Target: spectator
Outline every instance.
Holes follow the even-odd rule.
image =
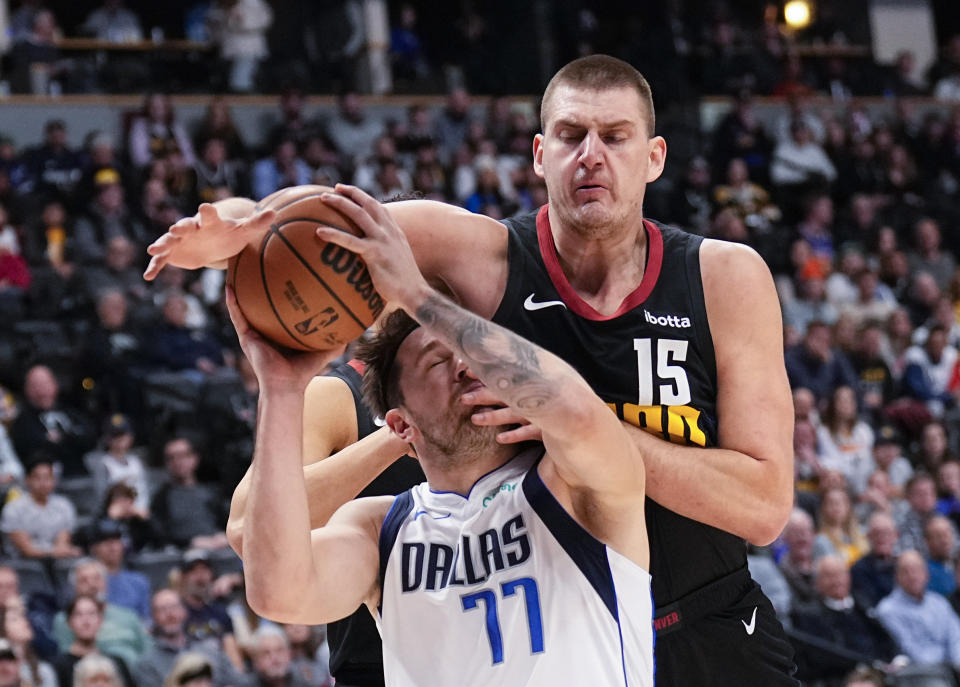
[[[128,313],[130,307],[126,296],[121,289],[109,288],[99,293],[96,310],[97,318],[86,337],[80,359],[84,376],[93,380],[93,394],[101,412],[123,411],[130,414],[131,424],[144,428],[142,389],[145,360],[144,343],[138,328],[132,323]]]
[[[35,453],[27,470],[26,485],[28,491],[5,506],[0,517],[0,525],[10,545],[7,549],[11,554],[25,558],[68,558],[79,556],[82,551],[72,543],[72,532],[76,525],[76,513],[73,505],[64,497],[53,493],[56,486],[52,458],[42,453]]]
[[[927,521],[924,528],[925,543],[928,551],[927,562],[929,579],[927,589],[947,597],[951,595],[956,588],[955,576],[957,544],[954,527],[949,519],[940,515],[933,515]]]
[[[893,518],[885,513],[877,512],[870,516],[866,535],[870,548],[869,552],[856,561],[851,569],[852,594],[865,608],[872,609],[885,597],[893,591],[895,579],[896,555],[898,548],[898,533]]]
[[[128,240],[133,246],[135,251],[139,251],[147,243],[147,236],[143,227],[132,215],[126,202],[120,176],[115,170],[108,168],[100,171],[95,177],[96,193],[85,214],[79,218],[74,229],[74,251],[76,259],[81,262],[101,264],[108,258],[108,247],[112,240],[119,237]]]
[[[790,383],[793,388],[804,387],[812,391],[818,402],[829,398],[834,388],[841,385],[856,387],[856,374],[845,354],[831,347],[831,333],[827,324],[819,321],[812,321],[808,326],[802,342],[787,350],[785,360]]]
[[[937,511],[941,514],[950,518],[956,528],[958,518],[960,518],[960,461],[950,459],[940,464],[937,473],[937,486],[940,497],[937,502]]]
[[[815,535],[813,518],[805,511],[795,507],[781,536],[787,550],[778,563],[790,587],[795,605],[815,600],[813,547]]]
[[[119,43],[125,43],[143,40],[143,34],[138,17],[134,12],[124,7],[123,0],[104,0],[104,4],[95,10],[88,16],[81,29],[86,34],[101,40]]]
[[[101,519],[108,518],[114,522],[121,528],[125,549],[138,553],[146,548],[160,548],[165,541],[158,532],[159,525],[154,518],[144,518],[142,511],[136,508],[135,503],[137,496],[136,490],[121,482],[111,487],[107,492],[104,500],[103,507],[99,515]]]
[[[92,596],[78,595],[68,605],[66,613],[67,623],[74,636],[74,640],[69,649],[60,655],[54,665],[60,685],[84,684],[82,673],[85,668],[79,665],[85,657],[101,657],[106,659],[105,665],[114,673],[114,678],[121,679],[125,687],[136,687],[127,667],[119,657],[99,653],[96,643],[98,632],[103,622],[104,607],[102,602]],[[116,687],[121,686],[115,682]],[[98,682],[97,687],[102,687]]]
[[[812,680],[838,681],[859,663],[889,662],[897,652],[897,646],[885,629],[851,595],[851,577],[846,562],[839,556],[827,555],[816,562],[816,584],[818,598],[813,602],[795,609],[792,615],[793,629],[819,641],[815,644],[801,642],[797,652],[798,678]]]
[[[164,455],[168,481],[158,489],[151,502],[151,510],[167,542],[182,548],[219,549],[227,546],[225,531],[225,517],[222,500],[209,488],[197,483],[196,475],[199,459],[190,440],[184,437],[173,437],[164,444]]]
[[[347,92],[338,97],[338,110],[327,123],[325,132],[330,140],[334,143],[347,164],[352,167],[358,161],[370,155],[373,151],[373,143],[386,131],[383,122],[367,115],[357,93]]]
[[[958,362],[958,350],[947,343],[948,332],[942,325],[933,325],[923,346],[912,346],[905,354],[906,365],[903,376],[903,387],[906,394],[916,400],[925,402],[927,408],[934,417],[942,417],[945,407],[953,405],[955,401],[953,393],[959,383],[955,373]],[[927,469],[936,469],[935,465]]]
[[[879,324],[869,321],[859,329],[854,350],[850,357],[851,363],[857,375],[863,406],[869,418],[875,421],[880,418],[881,409],[894,400],[896,385],[891,371],[882,354],[883,332]]]
[[[235,674],[229,660],[217,647],[211,648],[208,643],[192,641],[187,635],[185,629],[187,610],[178,592],[171,589],[161,589],[155,593],[151,602],[153,644],[137,663],[133,670],[137,687],[165,687],[164,677],[177,674],[176,667],[185,656],[197,657],[209,666],[209,677],[217,687],[225,687],[235,682],[231,679]],[[187,683],[174,682],[178,686]]]
[[[224,363],[221,346],[212,335],[204,332],[192,331],[187,326],[188,305],[183,295],[171,290],[166,296],[163,305],[163,322],[148,334],[148,355],[153,365],[160,369],[176,372],[183,372],[185,379],[198,384]]]
[[[105,245],[104,260],[103,265],[89,265],[83,272],[84,287],[88,300],[97,302],[104,291],[113,290],[120,290],[137,309],[137,315],[143,319],[145,315],[145,305],[149,296],[148,287],[142,279],[137,261],[137,246],[125,236],[117,235],[109,239]]]
[[[290,186],[307,184],[311,182],[312,176],[310,168],[298,155],[295,141],[290,138],[283,138],[278,140],[274,146],[272,156],[263,158],[256,162],[252,169],[252,184],[254,197],[263,198],[280,189]]]
[[[236,93],[250,93],[254,91],[256,77],[260,62],[269,56],[266,33],[273,20],[273,14],[269,5],[263,0],[218,0],[207,15],[207,19],[213,41],[219,45],[221,58],[230,64],[228,83],[230,91]]]
[[[181,566],[181,595],[187,610],[186,629],[187,636],[194,642],[204,642],[211,646],[216,646],[226,654],[235,669],[239,672],[244,672],[244,665],[234,633],[233,624],[224,605],[212,598],[214,577],[214,573],[207,551],[200,549],[190,549],[184,555]]]
[[[103,565],[107,572],[107,582],[106,601],[111,604],[134,611],[146,624],[150,619],[150,583],[147,577],[141,573],[128,570],[124,564],[124,554],[123,529],[118,522],[110,519],[99,519],[91,529],[89,545],[91,555]]]
[[[782,189],[789,189],[793,192],[827,184],[836,178],[836,169],[820,145],[815,140],[807,124],[802,121],[795,121],[790,127],[790,138],[778,144],[774,150],[770,170],[770,177],[773,184]]]
[[[885,321],[897,306],[896,301],[889,287],[879,282],[877,274],[869,268],[865,268],[856,276],[857,296],[855,300],[841,307],[841,313],[850,316],[857,328],[873,322]]]
[[[160,93],[153,93],[146,96],[142,113],[131,124],[128,142],[129,155],[134,165],[139,168],[145,167],[152,161],[163,157],[171,150],[177,150],[182,154],[185,165],[192,166],[196,160],[191,142],[182,124],[176,121],[175,115],[168,96]]]
[[[79,661],[74,669],[74,687],[120,687],[133,684],[122,676],[117,664],[109,658],[98,654],[90,654]]]
[[[804,215],[797,228],[798,235],[809,243],[814,257],[820,260],[828,267],[834,261],[834,242],[833,233],[834,211],[832,199],[825,193],[815,193],[807,198],[804,204]]]
[[[54,197],[72,203],[75,199],[74,194],[83,175],[84,160],[81,153],[71,148],[68,144],[66,123],[60,119],[47,120],[44,129],[44,140],[42,145],[25,150],[22,157],[27,178],[19,189],[21,193],[36,193],[46,197]]]
[[[149,647],[149,637],[145,626],[134,611],[106,602],[103,608],[103,621],[96,635],[96,644],[99,651],[106,655],[116,656],[128,666],[134,665],[139,658]],[[107,590],[107,571],[101,562],[90,558],[85,558],[76,562],[71,571],[71,579],[73,596],[89,596],[101,601],[105,601]],[[66,614],[61,610],[53,619],[53,634],[62,652],[67,652],[75,640],[74,634],[67,622]]]
[[[927,555],[924,531],[927,520],[936,513],[936,493],[934,480],[926,472],[917,472],[906,484],[906,498],[910,508],[900,519],[897,524],[900,535],[901,550],[913,549],[919,552],[923,557]]]
[[[36,365],[28,369],[24,383],[25,403],[21,406],[20,413],[11,426],[10,436],[18,455],[29,458],[37,451],[45,452],[61,465],[64,477],[86,474],[81,456],[93,447],[93,436],[86,418],[77,410],[61,403],[59,385],[50,368],[43,365]]]
[[[914,227],[914,250],[908,253],[911,273],[926,272],[933,277],[940,289],[946,289],[949,285],[956,269],[956,262],[952,255],[941,247],[941,233],[939,225],[934,219],[926,217],[917,221]]]
[[[695,156],[687,163],[684,175],[675,186],[670,199],[669,215],[672,220],[692,232],[703,235],[707,233],[713,209],[711,193],[711,172],[707,161],[701,156]]]
[[[179,657],[163,684],[163,687],[210,687],[215,684],[213,680],[213,668],[209,661],[200,654],[190,652]]]
[[[329,650],[325,638],[325,632],[323,628],[296,624],[285,624],[282,629],[286,635],[291,651],[291,670],[309,685],[319,685],[325,687],[331,683],[332,679],[329,672]]]
[[[61,60],[59,48],[55,47],[59,32],[54,15],[49,10],[43,9],[34,14],[31,32],[14,43],[10,56],[11,88],[14,93],[49,94],[51,82],[68,76],[67,62]]]
[[[89,454],[85,460],[94,479],[97,502],[102,502],[107,490],[116,483],[123,482],[135,490],[138,495],[134,505],[142,517],[147,518],[149,510],[149,490],[146,471],[139,456],[131,450],[134,444],[134,429],[129,419],[122,414],[114,413],[105,421],[103,437],[103,450]]]
[[[465,141],[470,121],[469,111],[471,103],[469,94],[462,88],[454,88],[448,94],[445,107],[435,118],[433,127],[434,131],[434,137],[438,146],[441,160],[445,163],[450,161],[454,153]]]
[[[217,95],[210,99],[205,115],[199,126],[195,139],[195,150],[202,150],[206,142],[212,138],[217,138],[224,142],[226,149],[226,158],[230,160],[243,160],[247,154],[247,147],[231,115],[230,108],[223,96]]]
[[[216,195],[218,189],[227,188],[232,196],[242,196],[246,190],[246,184],[243,174],[242,163],[234,159],[229,159],[226,142],[222,138],[214,137],[208,137],[201,145],[201,156],[194,168],[197,181],[196,195],[203,202],[213,202],[217,200]]]
[[[720,207],[732,207],[752,231],[768,231],[771,227],[771,223],[779,221],[781,217],[780,209],[772,203],[769,193],[763,188],[750,180],[748,166],[742,158],[734,158],[729,162],[726,173],[726,184],[715,187],[713,194],[714,202]]]
[[[808,268],[801,273],[799,281],[799,295],[783,305],[784,325],[793,330],[798,336],[804,336],[810,323],[816,321],[829,325],[833,325],[837,321],[838,313],[834,305],[827,300],[823,275],[818,262],[813,261],[808,264]]]
[[[22,603],[17,600],[15,602],[6,604],[0,612],[0,656],[7,660],[12,656],[16,661],[21,685],[31,685],[35,687],[57,687],[56,673],[49,663],[38,659],[31,646],[34,635],[30,624],[27,619]],[[12,666],[6,665],[7,670],[12,669]]]
[[[852,671],[843,682],[843,687],[885,687],[886,682],[882,674],[876,669],[861,666]]]
[[[283,630],[276,626],[261,626],[254,634],[253,666],[254,674],[250,687],[307,687],[310,685],[299,674],[291,670],[291,652],[287,637]]]
[[[743,159],[749,171],[750,178],[762,184],[766,183],[769,173],[769,162],[773,144],[756,115],[753,105],[753,101],[748,92],[742,92],[738,97],[732,111],[723,118],[713,133],[713,154],[712,165],[714,174],[718,177],[724,172],[732,159],[737,158]]]
[[[914,464],[931,474],[935,474],[945,462],[956,460],[956,457],[950,449],[948,443],[948,434],[945,426],[942,422],[934,420],[924,425],[922,429],[918,449],[913,457]]]
[[[905,486],[913,474],[913,469],[910,463],[902,454],[902,441],[900,433],[892,425],[886,424],[880,427],[876,433],[873,453],[874,463],[877,469],[884,472],[888,475],[890,482],[901,495]]]
[[[912,550],[907,550],[898,557],[896,572],[897,586],[892,593],[881,601],[877,608],[877,616],[905,654],[913,661],[920,664],[933,664],[948,663],[955,668],[960,666],[960,620],[947,601],[940,595],[925,591],[928,580],[927,566],[921,554]]]
[[[875,434],[868,424],[859,418],[855,391],[849,386],[838,386],[834,390],[823,416],[823,421],[817,432],[820,463],[824,469],[837,470],[843,473],[854,494],[859,495],[866,487],[867,480],[873,469],[872,452]]]
[[[830,488],[825,490],[821,498],[821,504],[817,518],[819,526],[813,547],[813,556],[816,560],[825,555],[838,555],[850,566],[868,551],[868,544],[851,506],[850,498],[846,490],[841,488]]]
[[[929,335],[930,329],[938,324],[947,330],[947,344],[956,348],[960,343],[960,324],[957,320],[953,300],[949,295],[944,295],[936,301],[933,313],[930,319],[915,329],[912,338],[915,344],[923,345]]]

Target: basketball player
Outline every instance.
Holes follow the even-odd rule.
[[[381,625],[386,683],[389,687],[580,684],[653,686],[652,607],[644,510],[644,468],[637,449],[620,422],[567,363],[522,338],[459,307],[426,284],[398,227],[365,225],[364,253],[379,293],[415,314],[422,327],[402,312],[393,313],[366,348],[368,399],[393,432],[412,445],[429,481],[399,496],[363,498],[345,503],[325,526],[312,531],[300,455],[304,390],[317,362],[336,353],[283,355],[247,326],[231,293],[227,299],[232,320],[261,385],[256,444],[244,521],[243,548],[247,598],[256,613],[284,622],[317,624],[336,619],[365,603]],[[544,443],[526,447],[496,442],[497,428],[474,425],[463,393],[492,384],[505,403],[541,431]],[[379,242],[376,267],[368,245]]]
[[[369,436],[370,439],[351,451],[363,450],[371,463],[365,474],[377,476],[368,484],[368,478],[352,484],[340,484],[338,493],[346,492],[361,497],[399,494],[423,481],[424,475],[416,460],[406,455],[409,447],[386,427],[378,429],[373,416],[362,397],[361,386],[362,363],[355,359],[331,369],[326,375],[315,377],[307,387],[304,400],[303,455],[308,480],[316,480],[318,484],[327,484],[331,463],[318,463]],[[348,617],[327,624],[327,639],[330,649],[330,673],[341,687],[383,687],[384,683],[380,635],[367,608],[360,608]],[[250,475],[249,469],[233,496],[227,534],[233,548],[242,557],[242,533]],[[311,527],[322,527],[342,502],[323,501],[324,496],[337,498],[324,490],[311,503]],[[335,473],[337,460],[350,459],[348,453],[332,461]]]
[[[644,459],[647,475],[647,527],[652,533],[651,568],[656,612],[658,685],[794,685],[791,650],[770,604],[747,573],[744,538],[757,545],[772,542],[785,524],[792,502],[792,401],[783,364],[781,315],[770,272],[757,254],[745,246],[696,237],[642,218],[644,188],[662,173],[667,145],[654,131],[654,113],[648,84],[631,66],[607,56],[592,56],[571,62],[552,78],[541,103],[541,132],[533,141],[534,169],[546,182],[550,203],[535,213],[500,222],[439,203],[416,201],[381,206],[357,189],[340,185],[326,202],[349,217],[368,216],[378,223],[397,222],[406,235],[423,273],[433,283],[443,284],[464,307],[519,333],[572,363],[626,424]],[[246,215],[238,208],[203,208],[198,217],[185,219],[150,248],[154,258],[146,274],[152,278],[166,262],[192,268],[228,258],[266,230],[270,216]],[[477,422],[501,425],[508,421],[508,409],[478,413]],[[484,391],[470,402],[491,403]]]

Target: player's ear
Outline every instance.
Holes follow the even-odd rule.
[[[647,183],[653,182],[662,174],[665,164],[667,149],[665,139],[661,136],[655,136],[649,140],[649,161],[647,179]]]
[[[411,424],[401,410],[395,408],[388,411],[384,418],[385,422],[396,435],[408,443],[412,443],[419,433],[415,425]]]
[[[544,177],[542,164],[543,152],[543,145],[544,137],[542,133],[537,133],[534,138],[533,143],[533,168],[538,177]]]

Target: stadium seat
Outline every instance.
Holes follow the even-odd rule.
[[[36,593],[55,595],[54,585],[44,565],[40,561],[25,559],[12,559],[5,562],[18,573],[20,593],[26,597]]]
[[[167,587],[169,583],[169,574],[172,569],[179,567],[182,556],[180,551],[159,551],[157,552],[142,552],[129,560],[130,567],[146,575],[150,582],[151,589],[155,590]]]
[[[60,479],[56,490],[71,501],[76,509],[78,517],[94,516],[101,505],[97,499],[94,481],[92,477],[72,477]]]

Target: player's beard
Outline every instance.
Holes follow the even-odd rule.
[[[449,465],[461,465],[484,457],[494,451],[498,445],[496,438],[497,434],[504,430],[504,427],[480,426],[473,423],[470,418],[472,410],[464,414],[448,412],[439,417],[418,417],[418,413],[410,412],[433,456],[435,455]]]

